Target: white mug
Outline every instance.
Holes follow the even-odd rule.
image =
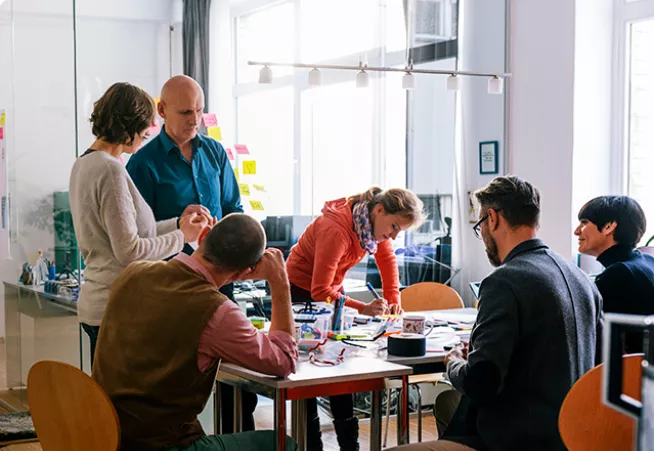
[[[402,326],[403,333],[410,333],[423,334],[427,335],[433,328],[433,326],[430,327],[426,334],[425,332],[426,324],[426,317],[422,315],[413,315],[409,314],[404,316],[403,317],[403,328]]]

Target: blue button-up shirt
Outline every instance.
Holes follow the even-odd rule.
[[[208,137],[199,134],[192,140],[193,154],[190,164],[183,156],[180,150],[162,128],[159,135],[129,158],[127,170],[142,195],[153,211],[157,221],[180,216],[186,207],[191,204],[200,204],[209,209],[212,215],[219,219],[230,213],[243,212],[237,180],[224,149],[220,143]]]

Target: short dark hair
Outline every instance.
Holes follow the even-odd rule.
[[[526,226],[535,227],[539,227],[540,207],[540,194],[537,188],[528,182],[521,179],[516,176],[510,175],[495,178],[485,187],[473,193],[480,207],[484,212],[491,208],[495,209],[505,218],[511,227]]]
[[[90,118],[93,136],[113,144],[121,144],[132,145],[134,136],[147,129],[155,118],[155,107],[154,102],[150,95],[137,86],[124,82],[114,83],[94,104],[94,108]]]
[[[233,271],[243,271],[256,265],[260,260],[265,250],[266,242],[265,232],[262,226],[256,219],[241,213],[234,213],[226,216],[215,225],[202,242],[201,249],[203,258],[218,268]]]
[[[635,248],[638,243],[641,239],[646,230],[646,218],[643,210],[636,200],[627,196],[612,196],[596,197],[585,204],[580,210],[578,216],[578,220],[587,220],[592,223],[600,230],[608,224],[615,222],[616,226],[614,233],[614,242]]]

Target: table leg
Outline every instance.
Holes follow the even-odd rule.
[[[275,392],[275,399],[274,404],[275,412],[274,425],[276,440],[276,451],[285,451],[286,429],[286,393],[285,389],[277,389]]]
[[[291,435],[297,442],[299,451],[306,451],[306,437],[307,423],[306,404],[306,400],[302,399],[303,400],[294,400],[291,405],[292,431]]]
[[[381,391],[373,391],[372,394],[371,413],[370,422],[370,451],[381,451],[382,447],[381,445],[382,431],[382,412]]]
[[[242,432],[242,390],[238,387],[234,386],[234,397],[233,416],[234,414],[233,423],[233,432],[236,433]]]
[[[402,376],[402,387],[400,391],[398,402],[397,429],[397,439],[398,445],[409,444],[409,419],[408,396],[408,376]]]
[[[218,435],[222,434],[222,415],[221,392],[221,388],[219,382],[215,382],[214,387],[214,434]]]

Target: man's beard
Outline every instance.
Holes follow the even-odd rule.
[[[497,267],[501,265],[502,261],[500,260],[499,253],[497,245],[496,240],[494,240],[492,236],[488,235],[482,239],[485,245],[485,250],[490,263],[492,266]]]

